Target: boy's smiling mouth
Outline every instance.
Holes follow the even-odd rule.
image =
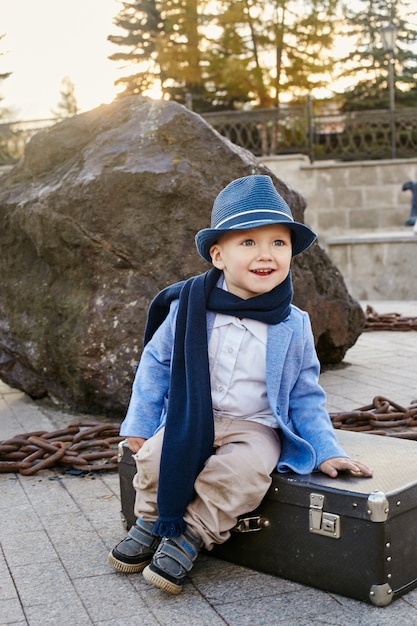
[[[253,273],[259,275],[267,275],[272,274],[274,270],[266,268],[267,269],[259,269],[249,270]]]

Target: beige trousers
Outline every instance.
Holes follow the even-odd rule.
[[[274,429],[253,421],[215,417],[214,455],[210,456],[195,482],[195,499],[188,505],[184,518],[186,522],[202,540],[206,549],[227,540],[238,516],[254,510],[261,502],[271,483],[271,473],[276,466],[281,450],[279,437]],[[164,429],[161,429],[145,443],[135,456],[137,471],[133,482],[136,492],[135,515],[149,521],[155,521],[158,515],[157,508],[157,496],[159,469]]]

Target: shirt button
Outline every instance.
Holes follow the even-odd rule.
[[[227,350],[229,354],[232,354],[234,351],[232,347],[229,347]]]
[[[221,392],[223,391],[223,386],[218,386],[218,391]]]

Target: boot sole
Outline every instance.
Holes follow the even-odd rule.
[[[136,564],[131,564],[123,562],[117,559],[113,555],[111,551],[108,556],[108,561],[114,568],[120,572],[127,573],[127,574],[132,573],[137,573],[142,571],[150,562],[151,558],[140,563]]]
[[[143,576],[145,580],[157,587],[167,592],[172,594],[177,595],[182,591],[182,585],[178,585],[168,580],[162,576],[154,572],[147,566],[143,571]]]

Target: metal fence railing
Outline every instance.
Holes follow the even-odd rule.
[[[202,117],[221,134],[234,143],[249,150],[257,156],[292,153],[309,152],[309,119],[307,107],[294,107],[290,109],[260,109],[248,111],[234,111],[202,114]]]
[[[386,110],[365,111],[322,115],[312,114],[310,107],[306,106],[257,110],[242,112],[208,113],[203,116],[219,133],[258,156],[286,154],[297,152],[307,154],[312,162],[325,159],[346,160],[356,160],[398,158],[409,158],[417,155],[417,108],[399,109],[393,112]]]
[[[415,157],[417,153],[417,108],[398,109],[393,112],[385,110],[314,115],[309,101],[305,106],[283,107],[278,108],[208,113],[201,115],[211,126],[234,143],[249,150],[256,156],[277,155],[300,153],[308,155],[311,161],[328,159],[340,161]],[[56,120],[49,119],[23,122],[13,122],[0,124],[0,165],[14,164],[23,156],[26,144],[35,133],[54,124]]]

